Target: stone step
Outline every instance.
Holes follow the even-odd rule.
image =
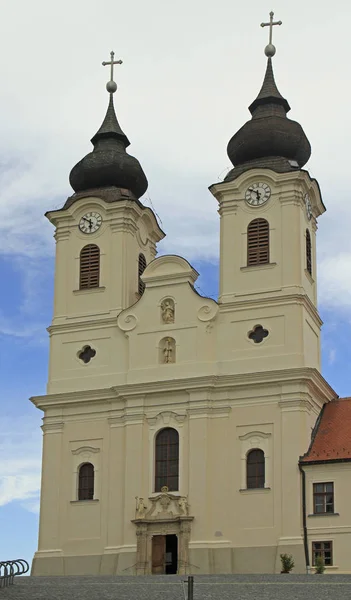
[[[102,576],[98,577],[86,576],[37,577],[23,576],[16,577],[13,586],[0,589],[0,599],[33,600],[187,600],[187,584],[182,582],[188,577],[174,575],[164,576]],[[194,600],[307,600],[343,600],[351,597],[351,575],[270,575],[258,575],[202,575],[194,576]]]

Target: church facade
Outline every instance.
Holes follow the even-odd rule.
[[[303,167],[310,157],[310,145],[300,124],[287,118],[289,103],[280,94],[274,81],[271,43],[266,50],[268,61],[262,89],[250,108],[252,118],[229,140],[228,155],[234,166],[223,182],[209,186],[220,215],[220,285],[218,301],[201,296],[194,287],[198,274],[185,258],[174,255],[157,256],[157,243],[165,236],[152,212],[140,199],[149,185],[139,162],[125,151],[130,142],[118,123],[113,104],[114,82],[106,84],[111,98],[103,124],[92,140],[94,149],[73,168],[69,177],[74,193],[61,208],[45,214],[55,228],[56,251],[54,311],[50,334],[50,358],[47,394],[30,399],[44,414],[39,544],[33,560],[31,575],[203,573],[272,573],[281,571],[280,553],[292,553],[296,572],[306,572],[321,555],[329,572],[351,572],[348,556],[351,534],[347,506],[350,462],[347,424],[351,415],[351,401],[339,398],[320,373],[320,331],[322,323],[317,309],[316,242],[317,220],[325,210],[318,184]]]

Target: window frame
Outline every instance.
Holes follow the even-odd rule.
[[[155,471],[154,476],[154,493],[160,492],[163,486],[167,486],[170,492],[179,492],[179,468],[180,446],[180,438],[178,430],[173,427],[164,427],[157,432],[155,436],[154,451],[154,467]],[[167,433],[173,432],[176,434],[175,441],[171,442],[167,438],[165,443],[159,443],[159,440]],[[166,445],[166,458],[164,459],[159,457],[162,453],[160,449]],[[171,446],[176,446],[175,457],[169,457],[172,452]],[[163,473],[164,469],[163,464],[166,464],[166,473]]]
[[[312,566],[315,566],[316,559],[318,555],[322,556],[323,560],[325,566],[333,566],[333,541],[329,540],[330,541],[312,541]],[[325,556],[326,552],[330,553],[330,558],[327,559],[327,563]],[[325,549],[325,545],[330,545],[329,549]],[[321,548],[317,549],[316,546],[321,545]]]
[[[98,245],[89,243],[81,248],[79,256],[79,290],[93,289],[100,288],[100,257],[101,253]],[[87,251],[89,248],[89,255]],[[84,252],[87,254],[84,256]]]
[[[95,485],[95,468],[92,462],[84,462],[79,466],[78,471],[78,492],[77,496],[79,501],[85,501],[94,499]],[[86,475],[82,474],[82,469],[87,466],[91,467],[92,471]]]
[[[265,489],[265,455],[264,451],[260,448],[252,448],[247,452],[246,459],[246,489]],[[254,453],[258,453],[263,459],[262,461],[250,462],[250,457],[254,455]],[[250,469],[255,471],[254,475],[248,473]],[[250,480],[254,480],[254,485],[251,484]],[[263,465],[263,468],[259,469],[260,465]]]
[[[269,222],[261,216],[250,221],[247,227],[247,267],[253,266],[266,265],[270,263],[270,231]]]
[[[335,503],[334,482],[313,482],[313,515],[335,514],[335,509],[334,505]],[[331,495],[333,500],[331,502],[327,502],[327,497]],[[321,511],[316,510],[318,506],[322,506],[325,509]],[[318,492],[317,486],[323,486],[323,490]],[[331,486],[331,490],[327,491],[327,486]],[[332,510],[327,510],[328,506],[332,506]],[[317,502],[317,498],[323,501],[321,502]]]

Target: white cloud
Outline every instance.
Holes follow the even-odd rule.
[[[35,258],[54,254],[53,229],[43,215],[45,211],[62,205],[71,191],[68,181],[69,169],[92,148],[89,140],[99,127],[105,112],[108,99],[104,87],[109,71],[101,66],[112,47],[125,62],[115,70],[119,89],[116,95],[116,106],[121,125],[132,142],[129,151],[140,159],[149,181],[149,193],[167,235],[159,250],[185,255],[190,261],[196,259],[217,260],[219,247],[217,206],[207,187],[224,175],[230,164],[225,151],[229,139],[250,117],[247,107],[259,92],[265,69],[263,49],[267,41],[267,31],[260,28],[260,22],[268,17],[260,0],[241,5],[240,10],[229,0],[206,4],[199,0],[179,0],[176,7],[158,0],[147,2],[117,4],[114,0],[104,0],[103,9],[93,0],[62,1],[53,6],[41,0],[21,5],[20,15],[16,3],[8,3],[2,42],[7,51],[0,54],[2,89],[0,97],[0,253]],[[347,132],[351,131],[351,113],[341,108],[350,91],[350,79],[344,76],[348,71],[350,4],[342,1],[342,10],[333,12],[332,23],[328,5],[312,0],[307,4],[301,0],[291,4],[276,0],[275,14],[284,24],[273,33],[278,50],[274,60],[277,85],[292,107],[291,116],[302,124],[312,144],[313,151],[308,170],[319,179],[329,210],[336,218],[322,217],[330,228],[319,239],[320,267],[320,303],[335,307],[350,305],[350,293],[346,286],[350,248],[348,242],[348,226],[351,216],[348,175],[349,145]],[[333,52],[324,52],[331,25],[339,34],[333,38]],[[26,50],[26,63],[31,68],[15,67],[23,64],[23,46]],[[338,219],[337,208],[343,205],[343,217]],[[304,24],[300,20],[301,8],[304,13]],[[300,43],[296,43],[297,29]]]
[[[41,430],[37,419],[29,417],[13,417],[5,416],[1,418],[0,441],[0,453],[1,457],[0,468],[0,506],[16,501],[20,501],[22,506],[31,512],[35,512],[33,508],[38,507],[40,489],[41,467]]]

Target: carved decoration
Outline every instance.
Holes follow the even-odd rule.
[[[132,331],[137,326],[138,322],[136,315],[129,313],[130,314],[123,312],[118,316],[117,323],[119,328],[123,331]]]
[[[216,317],[218,310],[218,306],[214,301],[208,304],[205,304],[199,308],[197,315],[199,320],[203,322],[211,321],[212,320]]]
[[[172,420],[174,420],[178,423],[183,423],[186,418],[186,414],[178,414],[172,411],[163,411],[152,417],[147,417],[147,421],[149,425],[156,425],[159,420],[165,425],[169,425],[171,421]]]
[[[176,344],[174,338],[166,337],[161,340],[159,348],[159,355],[160,363],[165,364],[176,363]]]
[[[137,552],[136,575],[146,575],[152,573],[152,536],[157,535],[177,534],[178,538],[178,556],[179,574],[186,574],[189,564],[189,545],[191,533],[191,523],[194,517],[188,515],[189,507],[186,497],[178,496],[169,492],[167,486],[163,486],[160,493],[149,498],[150,508],[144,513],[145,507],[143,498],[136,498],[136,517],[134,522],[136,526]]]
[[[140,519],[145,517],[145,512],[146,514],[147,507],[144,503],[144,500],[141,496],[140,498],[136,497],[136,510],[135,519]]]
[[[173,324],[175,321],[175,305],[173,299],[169,298],[167,298],[162,301],[161,306],[161,317],[162,323],[167,324]]]
[[[135,520],[144,519],[148,521],[163,520],[166,518],[173,520],[181,517],[188,516],[189,508],[187,497],[179,496],[168,492],[168,486],[163,486],[160,493],[149,498],[150,508],[147,510],[142,497],[136,497],[136,509]]]
[[[72,449],[72,454],[77,455],[84,453],[96,453],[100,452],[100,448],[93,447],[89,446],[83,446],[77,449],[73,450]]]

